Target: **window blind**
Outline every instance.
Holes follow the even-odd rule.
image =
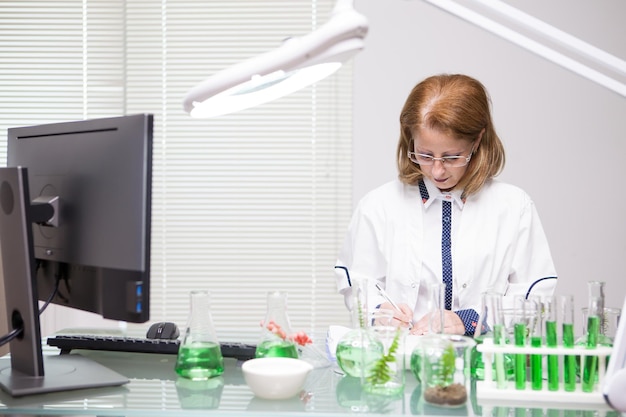
[[[335,0],[280,1],[258,0],[85,0],[43,1],[0,1],[0,156],[6,165],[6,128],[18,126],[140,113],[154,113],[153,200],[151,262],[151,321],[175,321],[182,329],[187,321],[190,291],[202,289],[211,291],[213,319],[219,338],[230,341],[244,333],[255,342],[266,308],[266,292],[276,290],[288,292],[288,311],[294,331],[307,331],[315,339],[323,338],[329,324],[349,324],[342,297],[335,290],[333,265],[351,214],[351,64],[346,65],[335,75],[295,94],[240,113],[207,120],[194,120],[182,111],[182,99],[188,89],[218,70],[276,47],[286,37],[306,34],[327,20]],[[111,325],[93,316],[53,307],[42,316],[43,334],[69,327]],[[147,325],[131,325],[145,330]]]

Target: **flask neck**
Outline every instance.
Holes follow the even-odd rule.
[[[445,284],[441,283],[437,283],[428,285],[429,295],[429,334],[443,334],[444,324],[444,312],[445,306],[444,302],[445,288]]]
[[[286,294],[278,292],[268,294],[267,309],[264,323],[266,327],[272,323],[278,326],[287,334],[291,334],[291,328],[287,312],[286,301]]]
[[[198,342],[217,342],[217,338],[212,319],[210,308],[210,294],[205,291],[193,291],[190,295],[190,310],[183,344]]]
[[[368,310],[367,309],[368,302],[366,281],[359,279],[353,279],[351,286],[352,303],[351,316],[351,323],[353,328],[365,328],[367,325]]]

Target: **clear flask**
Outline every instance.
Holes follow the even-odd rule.
[[[364,378],[369,368],[383,355],[384,351],[383,344],[372,331],[368,322],[369,318],[367,306],[368,301],[366,280],[354,279],[353,277],[352,282],[352,329],[345,334],[338,343],[336,349],[337,364],[346,375],[357,378]]]
[[[175,367],[176,373],[182,377],[194,380],[205,380],[223,374],[224,370],[224,363],[220,345],[215,332],[210,310],[210,293],[206,291],[191,291],[190,296],[190,312],[183,339],[180,346]]]
[[[291,328],[289,319],[287,313],[287,296],[286,292],[275,291],[267,293],[267,311],[264,321],[261,323],[263,328],[260,341],[257,345],[255,353],[255,357],[259,358],[266,357],[284,357],[297,358],[299,357],[296,344],[289,337],[293,334]]]

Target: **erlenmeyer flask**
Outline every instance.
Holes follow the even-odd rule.
[[[210,311],[210,293],[206,291],[191,291],[190,296],[190,312],[183,340],[180,346],[175,367],[177,374],[183,377],[195,380],[202,380],[221,375],[224,371],[224,363],[220,345],[215,332]]]
[[[291,328],[287,313],[287,294],[283,292],[275,291],[267,293],[267,310],[265,318],[262,324],[263,329],[260,342],[257,345],[255,355],[257,358],[268,357],[283,357],[298,358],[296,343],[289,338],[292,334]]]

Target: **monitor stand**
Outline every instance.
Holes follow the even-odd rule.
[[[122,385],[129,382],[128,378],[90,359],[77,354],[63,354],[54,356],[43,356],[44,375],[35,377],[13,369],[10,358],[0,359],[0,385],[2,389],[13,397],[89,388],[96,388]]]
[[[45,215],[47,211],[30,204],[27,169],[23,167],[0,168],[0,249],[5,290],[7,319],[9,329],[23,328],[22,334],[10,342],[10,358],[0,359],[0,388],[13,396],[20,396],[78,389],[121,385],[128,382],[127,378],[87,358],[77,355],[43,356],[41,341],[32,229],[32,222],[48,220],[37,217]]]

